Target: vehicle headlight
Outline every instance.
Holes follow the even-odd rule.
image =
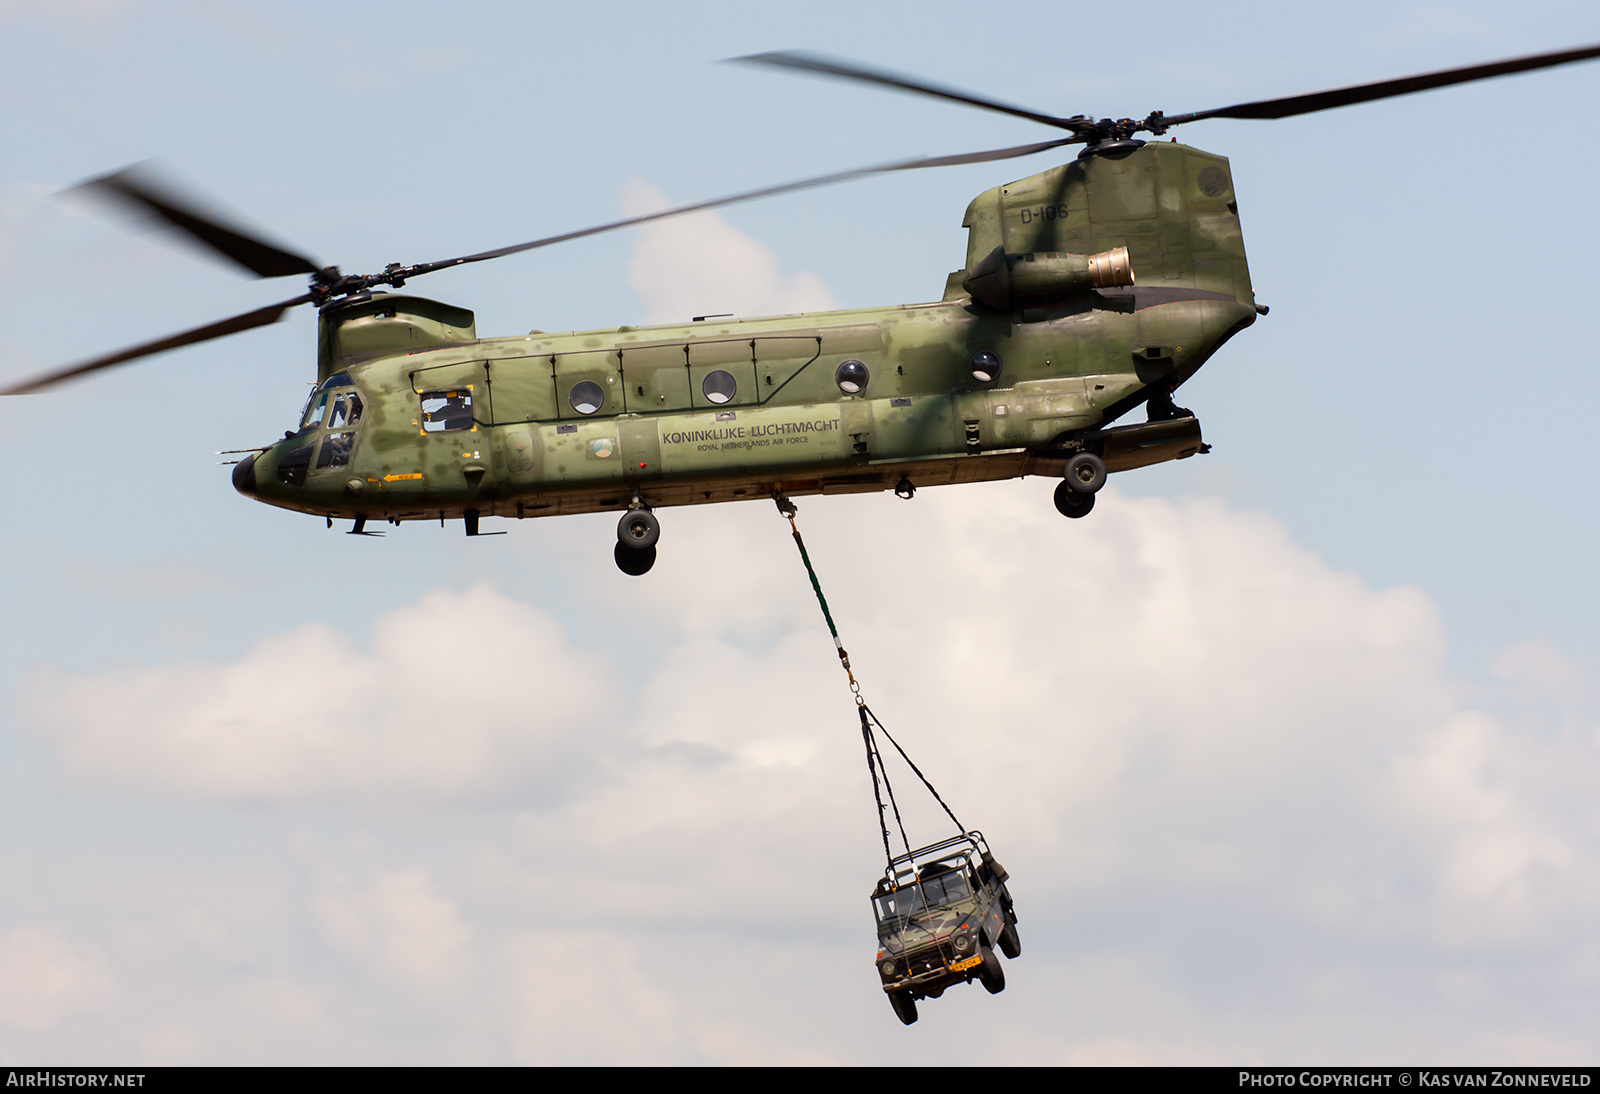
[[[972,936],[968,933],[961,933],[956,935],[953,941],[954,949],[959,953],[965,953],[971,950],[973,945],[973,941]]]
[[[886,978],[890,978],[895,975],[896,967],[895,962],[891,959],[886,959],[879,965],[882,975]]]

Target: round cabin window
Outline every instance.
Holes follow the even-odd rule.
[[[989,351],[979,351],[970,358],[969,368],[972,376],[979,381],[986,383],[994,381],[1000,375],[1002,364],[998,355]]]
[[[605,397],[603,389],[595,382],[586,380],[578,383],[571,389],[569,400],[574,410],[581,414],[588,415],[596,413],[604,405]]]
[[[727,403],[735,396],[737,389],[736,379],[729,372],[722,370],[716,370],[706,375],[702,383],[702,391],[707,400],[718,405]]]
[[[841,363],[835,371],[835,381],[840,390],[847,394],[857,394],[865,389],[869,381],[869,371],[862,361],[851,359]]]

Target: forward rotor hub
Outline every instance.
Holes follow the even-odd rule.
[[[338,266],[329,266],[312,273],[308,291],[312,302],[320,308],[330,303],[349,298],[377,287],[385,285],[398,288],[404,285],[407,278],[425,270],[418,266],[403,266],[398,263],[389,263],[381,273],[343,275]]]

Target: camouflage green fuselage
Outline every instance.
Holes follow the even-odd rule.
[[[1119,155],[1093,155],[982,194],[969,206],[967,268],[950,276],[943,300],[934,303],[746,320],[718,319],[674,325],[478,340],[470,312],[414,297],[380,294],[323,311],[319,378],[333,392],[354,390],[361,404],[358,426],[341,434],[330,412],[248,462],[234,482],[264,502],[317,515],[397,520],[463,516],[532,516],[623,508],[636,490],[652,508],[786,493],[845,492],[1056,473],[1076,450],[1102,451],[1112,471],[1191,454],[1199,445],[1198,427],[1107,438],[1106,426],[1156,393],[1168,394],[1256,314],[1226,160],[1177,144],[1150,144]],[[996,247],[1013,256],[1092,253],[1127,246],[1138,284],[1130,288],[1066,291],[999,309],[976,302],[961,283]],[[987,383],[973,376],[971,360],[984,351],[1000,358],[1000,375]],[[846,362],[859,362],[868,376],[859,391],[840,384]],[[284,460],[292,451],[305,468],[295,475]],[[445,403],[469,409],[446,421]],[[333,460],[322,449],[343,446]]]

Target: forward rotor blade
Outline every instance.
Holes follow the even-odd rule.
[[[404,272],[407,278],[469,263],[484,261],[571,240],[648,222],[881,173],[997,161],[1025,156],[1083,141],[1075,136],[1048,141],[978,152],[938,157],[922,157],[829,174],[685,205],[471,255],[410,267]],[[40,376],[0,390],[0,396],[35,393],[66,380],[132,360],[274,323],[289,309],[314,299],[309,294]]]
[[[262,278],[315,273],[320,268],[308,258],[285,250],[250,235],[238,227],[226,224],[218,214],[201,210],[198,202],[178,193],[171,183],[158,179],[147,165],[135,165],[114,173],[85,181],[75,188],[106,195],[156,217],[212,250]]]
[[[838,183],[875,174],[934,167],[991,162],[1025,156],[1074,143],[1083,143],[1082,138],[1074,136],[1060,139],[987,151],[939,157],[924,157],[843,171],[676,207],[467,256],[421,264],[408,269],[406,276],[411,277],[465,264],[483,261],[666,218],[702,211],[791,192]]]
[[[1081,133],[1087,128],[1082,121],[1042,114],[1004,103],[980,97],[961,90],[921,81],[897,74],[811,54],[793,51],[773,51],[729,59],[734,62],[769,65],[868,83],[957,102]]]
[[[1248,103],[1164,119],[1166,125],[1218,117],[1241,119],[1277,119],[1474,81],[1561,65],[1600,57],[1600,45],[1542,54],[1294,96]]]
[[[312,300],[310,293],[296,298],[102,357],[32,378],[0,391],[0,396],[36,393],[63,381],[140,358],[259,327],[278,321],[287,310]]]

